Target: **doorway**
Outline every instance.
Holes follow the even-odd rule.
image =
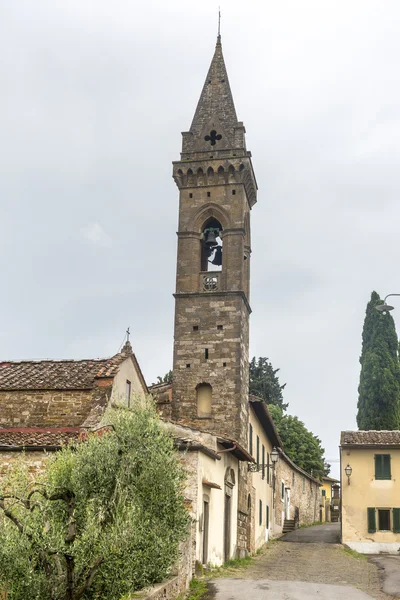
[[[230,558],[231,533],[231,496],[226,494],[225,495],[224,518],[224,562],[227,562]]]
[[[290,520],[290,488],[285,488],[284,499],[284,506],[285,518],[286,520]]]
[[[208,560],[208,550],[209,528],[209,504],[208,500],[203,500],[203,537],[202,560],[202,564],[207,566]]]

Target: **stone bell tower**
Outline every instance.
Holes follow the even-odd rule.
[[[257,188],[250,152],[246,150],[244,124],[238,121],[222,52],[221,39],[218,35],[215,51],[189,131],[183,133],[181,160],[173,163],[173,177],[180,191],[178,236],[172,402],[172,419],[178,422],[234,439],[246,447],[248,420],[248,374],[249,316],[251,311],[249,301],[250,265],[250,211],[256,201]]]

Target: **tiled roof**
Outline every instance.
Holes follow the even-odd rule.
[[[386,431],[385,430],[381,431],[369,430],[371,431],[341,431],[341,445],[365,445],[376,446],[383,445],[381,446],[392,445],[390,446],[399,445],[400,447],[400,430]]]
[[[127,342],[121,352],[110,358],[102,359],[74,360],[52,360],[8,362],[0,362],[0,390],[35,390],[58,389],[68,390],[79,389],[88,389],[92,388],[96,379],[115,376],[122,361],[133,354],[131,346]]]
[[[0,448],[5,451],[8,447],[12,448],[35,447],[59,447],[73,441],[78,440],[81,434],[80,428],[76,427],[66,427],[62,428],[0,428]]]

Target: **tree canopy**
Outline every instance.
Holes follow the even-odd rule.
[[[167,576],[177,557],[179,542],[186,534],[189,517],[183,503],[182,486],[184,475],[171,439],[162,426],[150,400],[136,401],[133,409],[122,408],[109,411],[104,420],[107,427],[98,434],[90,434],[86,440],[65,448],[49,459],[45,473],[32,482],[27,464],[22,458],[0,484],[0,590],[8,590],[8,600],[92,600],[100,598],[118,600],[138,589],[161,580]]]
[[[375,306],[382,303],[378,294],[374,291],[367,306],[362,336],[362,349],[360,358],[361,370],[360,374],[357,422],[359,429],[366,430],[387,430],[400,429],[400,374],[398,350],[399,349],[398,340],[393,319],[389,313],[384,314],[376,310]]]
[[[268,358],[262,357],[253,357],[250,363],[249,374],[249,393],[261,397],[268,407],[282,441],[285,453],[301,468],[317,477],[328,474],[331,467],[324,462],[324,450],[321,445],[321,440],[305,427],[307,426],[295,416],[285,414],[288,404],[283,402],[283,391],[286,384],[281,385],[278,376],[279,369],[274,369]]]
[[[173,372],[170,369],[162,378],[161,376],[157,376],[157,384],[164,383],[172,383]]]
[[[283,410],[287,410],[288,404],[283,404],[283,391],[287,383],[281,385],[277,374],[280,369],[274,369],[268,358],[260,357],[257,359],[253,357],[249,365],[249,393],[263,399],[266,404],[278,406]]]
[[[324,455],[325,450],[321,445],[321,440],[315,435],[307,429],[303,422],[295,416],[284,414],[280,407],[270,405],[269,409],[282,441],[284,451],[291,460],[298,466],[315,477],[318,478],[329,473],[330,469],[330,465],[325,462]]]

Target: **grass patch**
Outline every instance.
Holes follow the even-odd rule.
[[[201,600],[207,591],[207,584],[205,580],[200,580],[195,578],[190,581],[188,596],[187,595],[186,600]]]
[[[344,549],[343,547],[343,552],[350,556],[358,560],[367,560],[366,556],[350,548],[345,547]]]

